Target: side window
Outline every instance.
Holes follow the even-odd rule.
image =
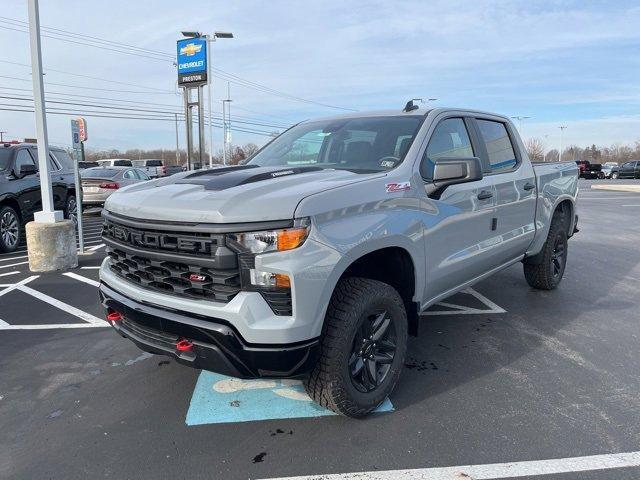
[[[420,168],[422,177],[426,179],[431,179],[433,174],[433,168],[436,160],[446,158],[469,158],[474,157],[474,153],[468,133],[464,122],[462,118],[450,118],[440,122],[436,127],[430,139]]]
[[[69,169],[73,169],[75,161],[71,157],[66,151],[54,151],[53,154],[54,158],[57,162],[60,168]]]
[[[140,170],[136,170],[137,177],[142,180],[150,180],[150,178],[145,172]]]
[[[506,128],[504,124],[499,122],[480,119],[476,119],[482,139],[485,144],[492,173],[496,173],[507,171],[512,169],[516,166],[517,162],[516,156]]]
[[[135,179],[137,178],[134,171],[132,170],[128,170],[123,174],[123,178],[130,179]]]
[[[50,153],[49,158],[49,163],[48,161],[50,173],[51,172],[55,172],[61,169],[53,155]]]
[[[15,164],[15,173],[19,173],[22,165],[36,165],[31,155],[27,149],[19,149],[16,155]]]

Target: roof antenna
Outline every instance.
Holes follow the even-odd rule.
[[[424,103],[424,100],[421,98],[413,98],[407,102],[403,110],[403,112],[408,112],[419,109],[419,106],[414,104],[414,101],[419,101],[420,103]]]

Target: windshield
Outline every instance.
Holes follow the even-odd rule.
[[[101,168],[92,168],[81,171],[81,177],[86,178],[111,178],[115,176],[121,171],[117,169]]]
[[[9,165],[9,161],[11,157],[11,150],[8,148],[3,148],[1,149],[0,150],[0,171],[7,169]]]
[[[247,164],[262,166],[310,166],[345,169],[363,172],[374,172],[388,170],[401,163],[422,123],[424,116],[403,116],[355,118],[308,122],[295,126],[275,139],[251,159]]]

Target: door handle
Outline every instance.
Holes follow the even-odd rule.
[[[486,190],[482,190],[477,196],[478,199],[481,200],[485,200],[491,198],[492,198],[493,194],[491,191]]]
[[[535,185],[533,183],[529,182],[527,182],[523,187],[525,191],[533,190],[535,187]]]

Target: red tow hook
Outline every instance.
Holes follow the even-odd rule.
[[[112,323],[121,321],[123,318],[122,314],[116,311],[113,311],[108,313],[106,317],[107,321],[108,321]]]
[[[188,352],[193,350],[193,344],[191,341],[183,339],[183,340],[178,341],[176,344],[176,349],[177,351],[181,351]]]

